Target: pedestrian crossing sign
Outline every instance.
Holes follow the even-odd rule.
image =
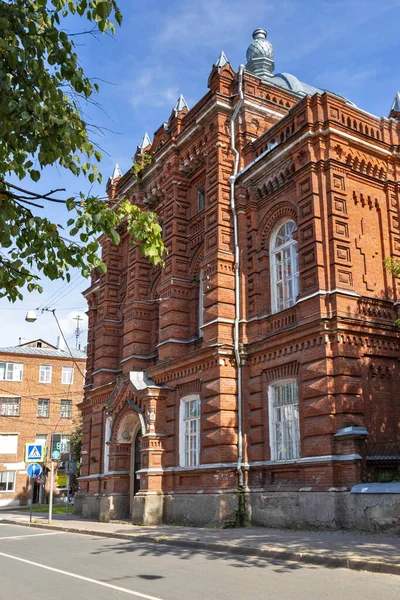
[[[27,443],[25,451],[25,462],[31,463],[40,462],[44,461],[45,455],[45,446],[41,444],[31,444]]]

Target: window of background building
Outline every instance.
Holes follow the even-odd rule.
[[[203,331],[202,327],[204,324],[204,272],[202,269],[199,274],[199,289],[198,312],[198,317],[199,331],[198,333],[199,337],[203,337]]]
[[[40,383],[51,383],[52,377],[52,366],[48,365],[40,365],[39,380]]]
[[[23,367],[23,363],[12,363],[0,362],[0,380],[15,381],[22,381]]]
[[[205,191],[203,187],[202,187],[198,189],[197,194],[197,204],[198,212],[200,212],[204,210],[205,206]]]
[[[70,451],[70,435],[63,435],[65,434],[61,435],[61,452],[62,454],[67,453]]]
[[[47,446],[47,434],[36,434],[35,439],[35,444],[44,445],[42,446]]]
[[[200,450],[200,401],[199,397],[192,396],[181,400],[180,412],[180,465],[186,467],[196,466],[199,464]]]
[[[49,417],[49,399],[38,399],[37,416],[38,417],[46,418]]]
[[[0,492],[11,492],[15,491],[15,482],[16,472],[14,471],[4,471],[0,472]]]
[[[299,416],[298,394],[297,381],[293,381],[279,382],[269,387],[269,411],[270,433],[271,460],[278,461],[292,460],[298,458],[300,453]]]
[[[73,383],[74,373],[74,368],[72,367],[62,367],[62,384],[70,385]]]
[[[0,416],[20,416],[20,398],[11,397],[13,398],[0,398]]]
[[[294,235],[297,230],[296,224],[293,221],[289,220],[280,224],[271,239],[271,278],[272,306],[273,312],[281,311],[294,305],[299,291],[298,245]]]
[[[63,418],[71,418],[72,416],[72,401],[70,400],[61,400],[60,409],[60,417]]]
[[[0,434],[0,454],[17,454],[18,446],[18,434]]]

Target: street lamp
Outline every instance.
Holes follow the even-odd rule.
[[[36,311],[32,310],[29,310],[26,315],[25,320],[26,321],[30,323],[32,323],[36,321],[37,319],[37,315]]]

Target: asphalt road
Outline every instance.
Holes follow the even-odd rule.
[[[276,600],[320,600],[324,598],[339,600],[350,598],[354,600],[397,600],[400,596],[400,576],[384,575],[340,569],[330,569],[319,566],[269,560],[173,547],[161,544],[149,544],[62,532],[47,531],[0,523],[0,600],[108,600],[130,598],[143,598],[149,600]]]

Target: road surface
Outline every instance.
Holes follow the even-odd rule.
[[[52,531],[5,524],[0,524],[0,600],[105,600],[137,598],[152,600],[318,600],[326,598],[333,600],[398,600],[400,596],[400,576],[385,575],[258,558],[194,550],[158,544],[150,544],[63,532]]]

